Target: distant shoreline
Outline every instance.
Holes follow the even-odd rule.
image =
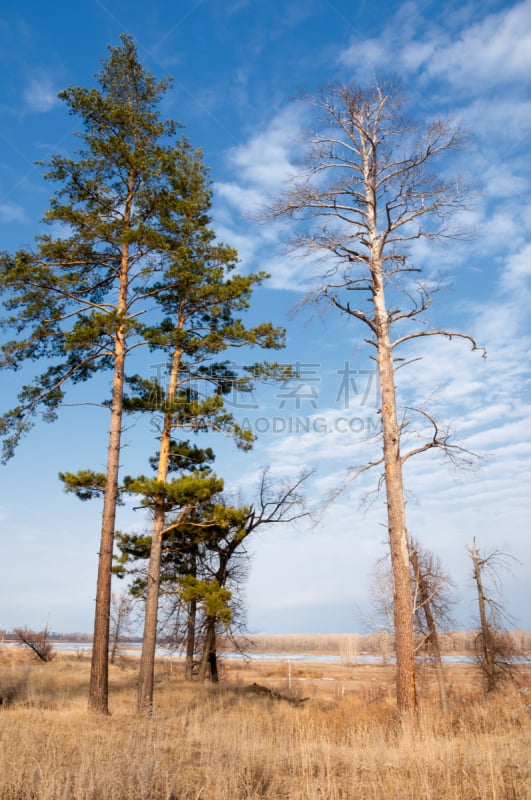
[[[350,648],[326,649],[257,649],[253,644],[263,643],[246,640],[247,646],[237,650],[234,646],[226,649],[220,646],[219,658],[233,661],[310,663],[325,663],[351,665],[382,665],[394,663],[394,653],[392,649],[387,649],[383,652],[353,652]],[[50,640],[54,650],[60,655],[81,656],[90,654],[92,650],[92,642]],[[461,664],[474,663],[476,659],[475,653],[467,649],[460,652],[442,653],[443,662],[449,664]],[[121,656],[140,657],[141,642],[124,642],[117,652]],[[184,659],[183,650],[158,646],[156,652],[157,658]],[[526,664],[531,662],[531,653],[523,650],[514,660]],[[24,649],[25,645],[14,641],[4,641],[4,645],[12,649]],[[418,655],[418,663],[430,663],[430,657],[428,653]]]

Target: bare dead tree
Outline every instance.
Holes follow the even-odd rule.
[[[473,563],[473,576],[477,591],[480,628],[476,638],[476,650],[478,662],[484,679],[486,692],[491,693],[498,689],[502,681],[515,675],[517,668],[515,658],[517,650],[505,624],[506,616],[500,599],[501,595],[500,572],[509,570],[516,559],[503,550],[496,549],[482,555],[478,548],[474,537],[472,545],[467,547]],[[490,580],[493,592],[498,595],[498,599],[488,595],[485,585],[485,577]]]
[[[249,537],[258,530],[274,524],[289,524],[309,515],[302,489],[305,482],[312,474],[312,470],[303,471],[294,480],[287,479],[279,482],[273,481],[269,469],[264,469],[261,474],[255,498],[249,505],[238,502],[232,505],[231,498],[222,498],[220,518],[221,524],[217,530],[210,528],[212,535],[206,543],[207,557],[202,567],[210,580],[214,581],[221,591],[230,587],[235,590],[242,585],[247,575],[246,563],[247,555],[245,547]],[[199,669],[199,679],[204,679],[208,669],[212,681],[218,682],[218,673],[216,639],[216,615],[206,613],[205,628],[205,642]],[[241,605],[236,597],[233,608],[241,611]],[[231,624],[234,618],[231,611]],[[227,513],[223,514],[223,506]]]
[[[406,362],[397,356],[398,347],[424,337],[458,338],[479,349],[471,335],[423,324],[423,316],[430,307],[433,291],[429,281],[420,277],[421,269],[411,261],[410,250],[413,242],[457,235],[448,222],[452,214],[464,206],[464,188],[459,180],[440,180],[433,175],[431,165],[462,144],[461,132],[443,119],[422,128],[405,119],[403,94],[392,85],[379,85],[367,91],[346,86],[328,87],[318,95],[304,98],[318,119],[305,138],[306,154],[305,163],[286,191],[268,211],[264,218],[290,217],[296,225],[290,248],[314,256],[326,265],[306,301],[322,303],[365,325],[379,375],[382,433],[382,457],[353,470],[352,477],[370,467],[383,465],[394,594],[393,605],[397,663],[397,704],[402,713],[416,708],[413,616],[402,465],[412,456],[435,448],[454,459],[460,454],[430,416],[420,411],[433,433],[404,453],[403,436],[411,425],[410,415],[399,413],[396,389],[396,370]]]
[[[109,660],[111,664],[114,664],[121,644],[123,643],[123,637],[131,632],[132,622],[132,616],[136,602],[136,599],[127,591],[123,591],[118,593],[111,592],[110,618],[110,637]]]
[[[414,595],[414,610],[417,629],[422,635],[421,645],[425,645],[432,657],[437,677],[439,696],[442,710],[446,712],[449,706],[439,638],[439,630],[447,628],[450,620],[449,611],[453,599],[450,594],[453,584],[450,578],[443,569],[439,558],[412,538],[410,542],[410,559],[413,575]]]
[[[416,654],[425,651],[431,657],[436,674],[441,708],[446,711],[449,705],[441,652],[440,633],[448,630],[452,625],[451,608],[454,602],[454,583],[443,567],[439,558],[416,540],[411,538],[409,542],[411,581],[412,605],[416,638]],[[393,579],[388,556],[378,559],[374,570],[371,591],[376,618],[383,621],[385,629],[392,629],[394,622],[393,597]]]
[[[393,597],[393,580],[389,560],[389,553],[378,559],[373,567],[369,589],[374,614],[369,621],[370,628],[386,632],[392,630],[394,626]]]
[[[54,658],[55,654],[53,650],[53,645],[49,638],[48,628],[47,624],[42,631],[35,631],[26,627],[14,629],[16,641],[30,649],[39,661],[46,662],[50,661]]]

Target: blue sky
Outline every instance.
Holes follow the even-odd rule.
[[[469,132],[469,145],[450,166],[476,187],[465,221],[475,234],[469,240],[415,249],[414,257],[430,275],[443,273],[452,286],[438,296],[429,320],[471,333],[489,351],[486,362],[457,342],[422,340],[412,354],[423,359],[400,373],[399,390],[403,403],[419,403],[453,428],[459,441],[483,455],[477,471],[459,471],[430,454],[408,462],[406,471],[409,529],[439,556],[458,585],[457,622],[466,627],[473,625],[473,597],[466,546],[475,535],[481,548],[506,547],[522,563],[504,577],[506,604],[517,626],[531,629],[530,504],[530,332],[529,315],[531,260],[531,2],[354,2],[347,0],[205,0],[143,3],[57,0],[53,5],[5,0],[0,13],[0,216],[1,248],[10,250],[31,244],[52,192],[35,161],[74,147],[75,120],[67,115],[56,94],[68,85],[92,86],[101,61],[123,32],[134,35],[143,64],[158,76],[174,75],[173,87],[164,100],[163,114],[181,121],[192,144],[202,148],[214,182],[214,224],[219,238],[239,249],[242,270],[267,269],[272,279],[256,295],[252,316],[287,326],[288,346],[282,359],[300,362],[304,377],[297,398],[278,388],[257,389],[253,409],[235,408],[242,419],[248,418],[261,436],[251,454],[240,454],[226,441],[211,441],[217,453],[216,468],[229,484],[251,494],[262,466],[269,465],[274,476],[295,475],[301,467],[316,466],[309,493],[318,501],[368,458],[367,436],[377,423],[372,373],[362,329],[332,313],[304,310],[291,315],[315,273],[315,264],[283,253],[284,225],[254,223],[248,216],[279,191],[300,156],[305,111],[296,98],[335,81],[366,85],[393,75],[401,79],[411,98],[412,112],[426,119],[449,114]],[[107,420],[101,410],[75,405],[105,392],[107,379],[95,386],[76,390],[57,424],[35,428],[8,465],[0,467],[0,528],[2,540],[0,627],[49,624],[55,630],[91,630],[99,537],[99,508],[63,495],[57,472],[104,465]],[[255,540],[247,596],[251,631],[290,632],[366,631],[370,626],[369,584],[374,563],[385,551],[384,498],[372,495],[378,476],[367,472],[345,490],[317,524],[265,531]],[[148,431],[136,425],[125,431],[124,472],[145,471],[153,448]],[[146,523],[130,503],[120,513],[119,527],[142,530]],[[2,375],[2,406],[6,408],[17,392],[20,375]]]

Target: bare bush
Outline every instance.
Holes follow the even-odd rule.
[[[473,576],[477,591],[480,628],[476,638],[476,653],[479,666],[484,679],[486,692],[489,693],[498,690],[502,681],[508,678],[514,678],[517,672],[518,666],[516,659],[518,652],[513,639],[505,626],[506,615],[501,600],[487,594],[484,577],[490,578],[491,590],[501,598],[500,572],[509,570],[515,559],[506,552],[496,549],[486,554],[480,552],[474,538],[472,546],[468,547],[473,564]]]
[[[35,632],[27,627],[13,629],[17,642],[29,648],[40,661],[45,662],[51,661],[55,655],[52,643],[49,638],[47,626],[42,631]]]

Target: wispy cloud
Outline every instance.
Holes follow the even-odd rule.
[[[287,106],[275,115],[265,130],[255,134],[244,144],[234,148],[229,153],[229,161],[246,183],[261,187],[264,194],[277,192],[279,188],[294,175],[293,160],[300,141],[300,135],[303,122],[303,110],[300,105],[294,103]]]
[[[503,83],[523,80],[528,83],[531,73],[531,1],[525,0],[495,14],[488,15],[482,21],[463,30],[456,42],[438,41],[425,64],[433,77],[442,77],[452,85],[465,87],[468,92],[479,87],[483,92],[490,86],[498,87]]]
[[[382,78],[382,73],[390,72],[409,76],[422,70],[424,79],[435,78],[469,93],[517,80],[528,81],[531,70],[531,1],[526,0],[511,7],[486,16],[480,21],[463,26],[462,19],[448,15],[447,26],[444,30],[423,16],[417,4],[403,3],[378,37],[361,41],[357,37],[339,56],[340,63],[351,68],[359,79]],[[458,27],[452,30],[452,23]]]
[[[531,277],[531,243],[528,243],[517,252],[513,254],[508,258],[504,268],[501,283],[503,288],[522,292],[531,289],[530,281]],[[527,315],[527,307],[525,312]]]
[[[0,205],[0,220],[5,223],[16,222],[25,222],[26,218],[25,213],[22,207],[16,204],[4,203]]]
[[[23,93],[23,99],[26,107],[30,112],[43,113],[50,111],[59,103],[56,90],[51,79],[42,75],[41,77],[32,78],[27,85]]]
[[[216,192],[222,201],[222,211],[216,214],[216,228],[219,236],[237,244],[244,267],[254,260],[259,260],[260,267],[271,275],[271,286],[275,288],[300,290],[302,286],[307,285],[310,274],[308,263],[286,258],[281,254],[285,248],[285,222],[258,223],[256,219],[283,189],[296,172],[296,162],[300,155],[301,132],[304,121],[304,110],[299,103],[290,103],[271,119],[266,128],[251,135],[247,141],[229,151],[226,157],[235,180],[216,183]]]

